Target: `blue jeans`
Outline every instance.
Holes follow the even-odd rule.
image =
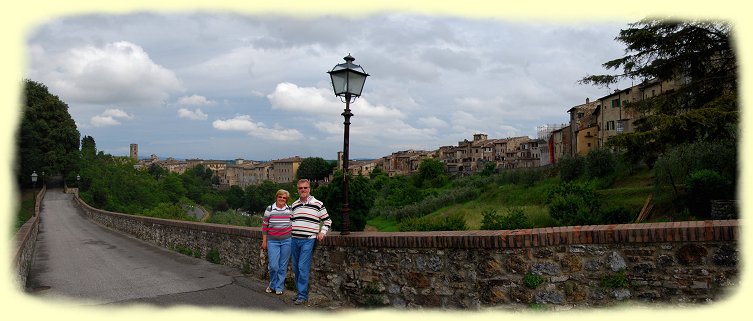
[[[297,298],[305,301],[308,300],[308,289],[311,260],[316,239],[309,239],[295,238],[294,236],[292,243],[292,257],[293,261],[292,264],[297,290]]]
[[[268,264],[270,279],[269,287],[275,291],[283,291],[288,262],[290,257],[291,249],[291,239],[289,238],[284,240],[273,240],[269,239],[267,240]]]

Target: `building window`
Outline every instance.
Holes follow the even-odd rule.
[[[612,106],[613,108],[618,107],[620,107],[620,103],[619,99],[613,99],[612,102]]]

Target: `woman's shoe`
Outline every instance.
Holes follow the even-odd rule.
[[[267,293],[272,293],[272,289],[269,287],[267,287],[265,291]]]

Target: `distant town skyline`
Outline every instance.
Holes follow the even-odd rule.
[[[332,92],[326,72],[350,53],[369,74],[363,95],[352,106],[350,158],[378,158],[401,150],[438,148],[483,133],[499,138],[519,136],[536,137],[536,126],[568,122],[568,108],[608,94],[613,88],[600,88],[576,83],[585,75],[607,73],[600,64],[623,55],[623,46],[612,39],[631,21],[568,22],[514,21],[398,13],[365,16],[361,18],[271,16],[199,12],[187,14],[141,12],[121,15],[87,14],[53,18],[31,28],[26,44],[29,61],[25,77],[44,84],[65,102],[82,135],[94,136],[98,150],[114,155],[128,156],[130,143],[140,144],[140,154],[179,158],[270,160],[290,156],[334,158],[342,148],[343,104]]]

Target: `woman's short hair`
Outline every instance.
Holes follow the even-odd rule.
[[[275,197],[282,195],[283,195],[287,198],[291,197],[290,196],[289,192],[283,189],[279,189],[276,193]]]

